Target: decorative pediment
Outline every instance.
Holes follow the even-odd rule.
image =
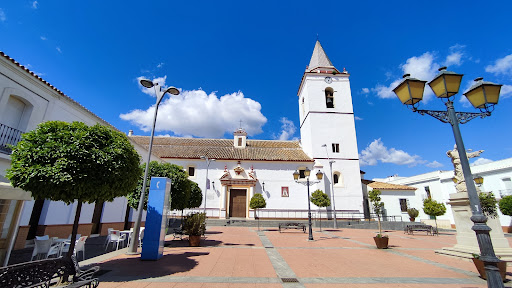
[[[241,165],[240,161],[238,161],[238,165],[231,171],[225,167],[224,173],[220,178],[221,183],[224,185],[246,185],[255,186],[257,181],[256,175],[252,166],[250,172],[247,172]]]

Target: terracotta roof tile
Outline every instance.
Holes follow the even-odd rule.
[[[369,180],[364,180],[363,178],[362,183],[374,189],[385,190],[416,190],[417,188],[404,185],[393,184],[375,181]]]
[[[211,158],[226,160],[249,160],[272,161],[290,161],[313,162],[313,159],[307,156],[302,149],[298,141],[251,140],[247,140],[247,144],[246,148],[235,148],[232,139],[213,139],[191,138],[163,137],[154,137],[152,150],[154,154],[162,158],[197,159],[205,155]],[[149,136],[130,136],[129,138],[138,144],[146,148],[149,146]]]

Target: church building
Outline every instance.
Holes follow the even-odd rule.
[[[201,210],[206,207],[208,217],[224,219],[233,218],[254,218],[254,213],[248,206],[251,198],[256,192],[262,194],[267,203],[266,208],[258,211],[260,218],[306,218],[308,205],[306,169],[311,170],[309,193],[319,189],[323,191],[331,198],[331,207],[320,209],[312,205],[315,214],[321,213],[322,217],[332,217],[331,213],[334,208],[340,217],[362,216],[367,209],[363,199],[354,117],[348,71],[339,71],[328,58],[319,41],[317,40],[309,65],[304,73],[299,86],[297,98],[300,117],[300,141],[253,140],[247,139],[247,133],[241,128],[234,132],[232,139],[210,139],[163,137],[155,137],[152,150],[154,155],[168,162],[182,166],[188,173],[191,180],[197,182],[205,194]],[[150,140],[148,136],[135,136],[130,133],[129,138],[134,142],[147,149]],[[295,171],[299,171],[299,180],[295,181],[293,175]],[[316,175],[320,171],[324,177],[318,181]]]

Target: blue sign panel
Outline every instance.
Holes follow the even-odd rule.
[[[147,206],[147,212],[142,249],[141,260],[157,260],[163,256],[164,241],[167,218],[167,212],[169,208],[169,198],[171,186],[171,179],[164,177],[151,177],[150,189]]]

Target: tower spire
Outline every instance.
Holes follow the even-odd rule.
[[[329,59],[324,50],[318,39],[317,39],[311,59],[309,65],[307,69],[307,72],[318,72],[322,71],[330,72],[335,71],[338,73],[340,72],[334,67],[332,63]]]

